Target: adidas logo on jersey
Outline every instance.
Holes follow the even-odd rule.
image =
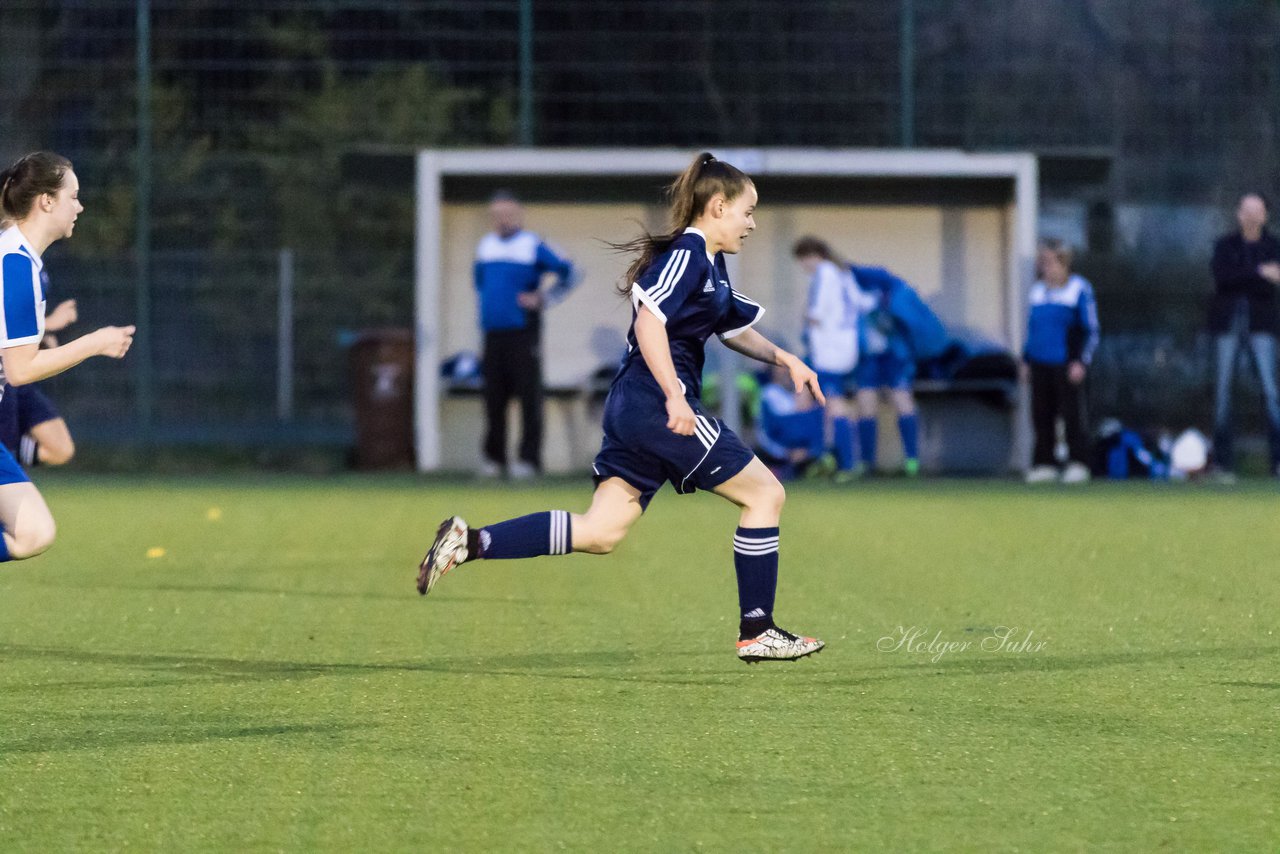
[[[704,293],[712,293],[715,289],[715,285],[712,279],[708,279],[705,283],[703,290]]]

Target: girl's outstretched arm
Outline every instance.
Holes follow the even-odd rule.
[[[749,329],[731,338],[721,340],[725,346],[748,357],[766,364],[781,366],[787,369],[797,390],[808,390],[822,406],[826,405],[825,397],[821,391],[816,373],[799,358],[774,344],[755,329]]]

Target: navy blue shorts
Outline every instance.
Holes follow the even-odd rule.
[[[596,485],[610,477],[618,477],[640,491],[640,504],[644,509],[664,482],[670,482],[678,494],[689,494],[699,489],[710,490],[742,471],[755,456],[722,421],[705,413],[699,400],[687,399],[697,418],[694,435],[680,436],[666,427],[668,418],[663,393],[645,383],[624,378],[614,383],[606,400],[603,423],[604,439],[593,466]]]
[[[25,385],[16,387],[5,385],[0,400],[0,444],[14,456],[18,455],[22,436],[29,432],[32,428],[40,424],[61,417],[52,401],[34,385]]]
[[[22,433],[27,433],[32,428],[40,424],[60,417],[59,413],[51,400],[35,385],[24,385],[10,391],[17,391],[18,403],[19,427]]]

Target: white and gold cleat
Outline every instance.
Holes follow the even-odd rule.
[[[755,637],[737,642],[737,654],[740,659],[749,663],[770,660],[788,660],[793,661],[821,651],[825,645],[823,641],[809,637],[798,636],[774,626],[766,629]]]
[[[422,595],[428,594],[442,576],[468,559],[468,525],[462,518],[454,516],[443,521],[439,527],[434,541],[420,565],[417,580],[417,590]]]

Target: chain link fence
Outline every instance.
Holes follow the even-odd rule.
[[[82,433],[239,441],[347,441],[351,421],[343,341],[362,326],[409,323],[412,294],[412,188],[404,154],[422,146],[914,146],[1035,151],[1041,155],[1046,226],[1074,240],[1099,292],[1105,338],[1094,395],[1119,417],[1158,423],[1207,386],[1199,338],[1209,245],[1242,188],[1276,189],[1280,166],[1280,4],[1271,0],[1093,0],[1056,4],[1033,0],[859,0],[600,2],[576,0],[6,0],[0,10],[0,158],[43,146],[73,157],[88,206],[75,239],[50,251],[50,268],[58,294],[79,298],[84,325],[131,320],[142,303],[148,310],[147,370],[95,360],[54,381],[54,391]],[[296,260],[292,409],[280,411],[277,301],[280,251],[288,248]],[[1177,371],[1162,370],[1157,353],[1176,353]]]

